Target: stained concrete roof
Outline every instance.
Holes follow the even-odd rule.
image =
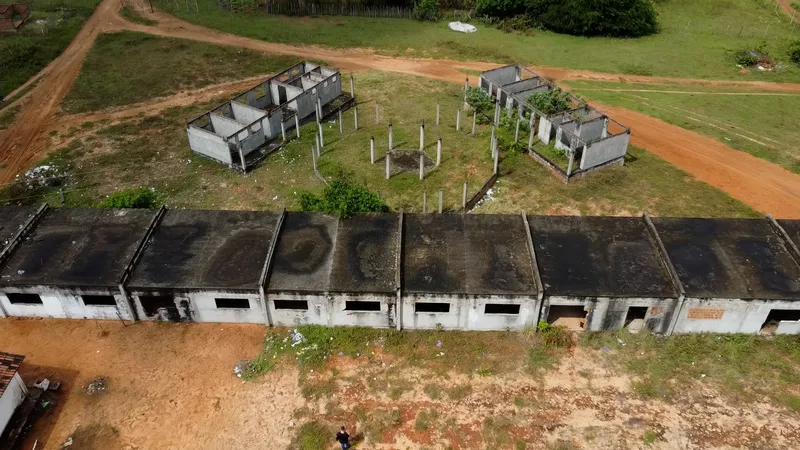
[[[321,214],[294,212],[286,215],[274,255],[268,286],[269,292],[326,292],[330,285],[330,276],[333,252],[337,237],[337,218]]]
[[[271,212],[235,211],[206,211],[168,210],[156,228],[127,285],[132,289],[164,288],[187,289],[258,289],[260,278],[267,256],[279,214]]]
[[[4,248],[9,242],[13,235],[17,233],[30,217],[37,211],[39,207],[29,206],[31,207],[0,207],[0,249]]]
[[[687,296],[696,297],[775,299],[800,299],[800,267],[795,263],[781,240],[765,219],[696,219],[654,218],[653,222],[665,246],[671,260],[684,286]]]
[[[339,221],[330,280],[330,291],[341,292],[359,292],[392,293],[396,292],[396,283],[399,228],[399,216],[395,214],[373,214],[369,215],[360,215],[350,219]]]
[[[635,297],[671,297],[677,295],[665,269],[659,259],[652,241],[642,219],[630,217],[586,217],[528,216],[543,285],[548,295]]]
[[[0,284],[33,285],[41,284],[65,286],[115,286],[133,255],[155,213],[149,210],[121,209],[66,209],[59,208],[49,210],[29,235],[14,251],[0,273]]]
[[[505,215],[424,215],[406,214],[403,247],[403,291],[413,293],[494,294],[510,294],[535,295],[536,291],[528,244],[521,216]]]
[[[779,220],[777,221],[786,232],[792,240],[795,245],[800,249],[800,220]]]

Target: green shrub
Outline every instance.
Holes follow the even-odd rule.
[[[343,218],[348,218],[357,213],[374,212],[388,212],[390,207],[375,193],[363,186],[358,186],[345,177],[339,177],[333,181],[324,190],[321,196],[305,191],[300,193],[300,206],[303,211],[320,212],[337,215]]]
[[[473,109],[477,111],[478,115],[486,115],[494,110],[494,104],[489,94],[479,87],[472,87],[467,92],[466,98],[468,103]]]
[[[571,102],[567,93],[559,88],[556,88],[548,91],[536,92],[529,96],[528,101],[534,108],[543,113],[549,115],[565,111],[571,108]]]
[[[797,40],[790,44],[789,49],[789,57],[791,61],[795,63],[800,65],[800,40]]]
[[[526,9],[526,0],[477,0],[476,5],[476,15],[500,18],[512,17],[518,15],[524,14]]]
[[[440,17],[438,0],[419,0],[414,7],[413,14],[415,19],[422,21],[437,21]]]
[[[106,208],[155,208],[161,205],[160,195],[154,189],[141,187],[137,189],[127,189],[115,192],[105,198],[99,207]]]
[[[742,50],[737,52],[735,56],[736,63],[741,66],[748,67],[756,65],[758,61],[758,57],[756,53],[752,51],[748,50]]]

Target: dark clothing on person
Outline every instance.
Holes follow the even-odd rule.
[[[336,439],[341,445],[342,450],[346,450],[350,448],[350,444],[349,441],[350,437],[348,433],[345,431],[339,431],[336,435]]]

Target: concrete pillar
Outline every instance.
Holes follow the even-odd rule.
[[[465,80],[464,91],[464,109],[468,108],[467,94],[469,90],[469,79],[467,76]]]
[[[423,191],[423,213],[427,213],[427,191]]]
[[[358,111],[357,107],[358,106],[354,107],[354,129],[357,130],[358,130]]]
[[[442,148],[442,140],[440,136],[437,141],[437,148],[436,165],[437,168],[440,164],[441,160]]]
[[[317,153],[314,146],[313,148],[312,146],[312,153],[313,167],[315,171],[319,168],[318,167]]]
[[[319,133],[316,133],[315,139],[316,143],[317,157],[321,156],[321,151],[320,138]]]
[[[563,129],[559,127],[557,130],[556,134],[555,143],[557,144],[561,142],[561,138],[563,133]]]
[[[315,104],[315,120],[318,126],[320,124],[321,120],[321,118],[319,110]]]
[[[320,122],[324,118],[322,105],[321,100],[318,96],[317,99],[317,106],[319,110],[319,112]]]
[[[351,97],[355,98],[354,97],[354,79],[352,73],[350,75],[350,91]]]
[[[488,84],[488,91],[487,91],[490,96],[491,96],[492,92],[492,83],[488,81],[487,80]]]
[[[569,155],[569,161],[567,171],[567,177],[571,176],[572,167],[574,159],[575,149],[576,144],[575,142],[575,138],[573,137],[570,142]]]
[[[419,176],[421,181],[424,180],[424,153],[420,153],[419,164]]]
[[[300,135],[300,131],[299,114],[296,113],[295,116],[296,135],[299,139]]]
[[[459,109],[458,108],[457,113],[456,130],[459,131],[460,131],[461,110],[462,109]]]
[[[286,134],[285,125],[282,119],[281,120],[281,133],[283,142],[286,142]]]
[[[389,144],[388,142],[389,147],[389,151],[391,151],[393,147],[393,128],[391,123],[389,123]]]
[[[439,125],[440,123],[440,104],[437,103],[436,108],[436,125]]]
[[[499,151],[497,150],[495,150],[494,157],[494,167],[493,172],[496,176],[498,174],[499,158]]]
[[[340,134],[343,134],[343,128],[342,111],[343,110],[339,109],[338,114],[339,128]]]
[[[385,175],[387,180],[391,179],[390,178],[391,172],[390,159],[390,155],[387,151],[385,159],[386,162],[385,167],[386,174]]]
[[[535,128],[534,130],[535,120],[535,113],[531,111],[530,124],[530,129],[528,145],[528,151],[531,151],[535,134]]]
[[[519,138],[520,120],[521,119],[519,115],[517,118],[516,124],[515,137],[514,141],[517,142]]]
[[[472,128],[471,135],[473,136],[475,135],[477,118],[477,111],[475,111],[473,115]]]
[[[246,161],[242,150],[240,146],[237,145],[243,172],[247,171],[246,170]]]
[[[438,212],[441,214],[443,210],[443,190],[441,189],[439,189],[438,202]]]
[[[371,136],[370,139],[370,160],[371,164],[374,164],[375,160],[374,136]]]
[[[319,123],[318,126],[318,128],[320,140],[319,145],[320,143],[320,149],[324,148],[324,140],[323,127],[321,123]]]
[[[466,209],[467,200],[468,188],[468,184],[466,180],[465,180],[463,185],[462,200],[462,209]]]
[[[601,139],[603,139],[607,137],[608,135],[608,122],[609,122],[608,118],[605,118],[603,123],[603,127],[601,135]]]
[[[499,125],[500,111],[500,104],[499,100],[500,99],[496,100],[496,104],[494,118],[494,125],[497,126]]]
[[[379,104],[377,103],[376,102],[375,109],[376,124],[379,124]]]
[[[492,150],[494,149],[495,131],[495,127],[493,124],[491,131],[490,146],[492,149]]]
[[[423,151],[424,147],[424,121],[420,126],[420,131],[419,150],[422,151]]]

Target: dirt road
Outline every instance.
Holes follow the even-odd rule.
[[[167,37],[191,39],[220,45],[241,47],[269,53],[288,54],[307,59],[326,60],[346,71],[374,69],[460,82],[466,77],[459,69],[479,71],[498,66],[492,63],[443,60],[394,58],[375,54],[363,49],[337,49],[309,46],[298,46],[270,43],[228,34],[187,23],[164,13],[143,13],[159,21],[157,26],[146,26],[125,21],[118,13],[119,4],[113,0],[104,0],[68,49],[48,67],[40,84],[31,92],[31,100],[0,146],[0,161],[6,165],[0,172],[0,183],[7,183],[46,153],[44,132],[51,123],[58,105],[67,92],[96,36],[103,31],[126,29]],[[724,190],[739,200],[762,212],[785,218],[800,218],[800,177],[773,164],[734,150],[714,140],[650,117],[620,108],[604,107],[607,112],[633,129],[632,142],[668,160],[683,170],[712,185]],[[542,67],[534,67],[542,74],[560,80],[597,80],[704,87],[742,88],[783,92],[800,92],[800,84],[783,84],[763,82],[721,81],[628,76]],[[170,100],[160,99],[153,107],[157,108],[172,104]],[[149,110],[150,106],[138,104],[136,113]],[[111,113],[125,117],[126,112]],[[188,98],[174,100],[182,103]]]

